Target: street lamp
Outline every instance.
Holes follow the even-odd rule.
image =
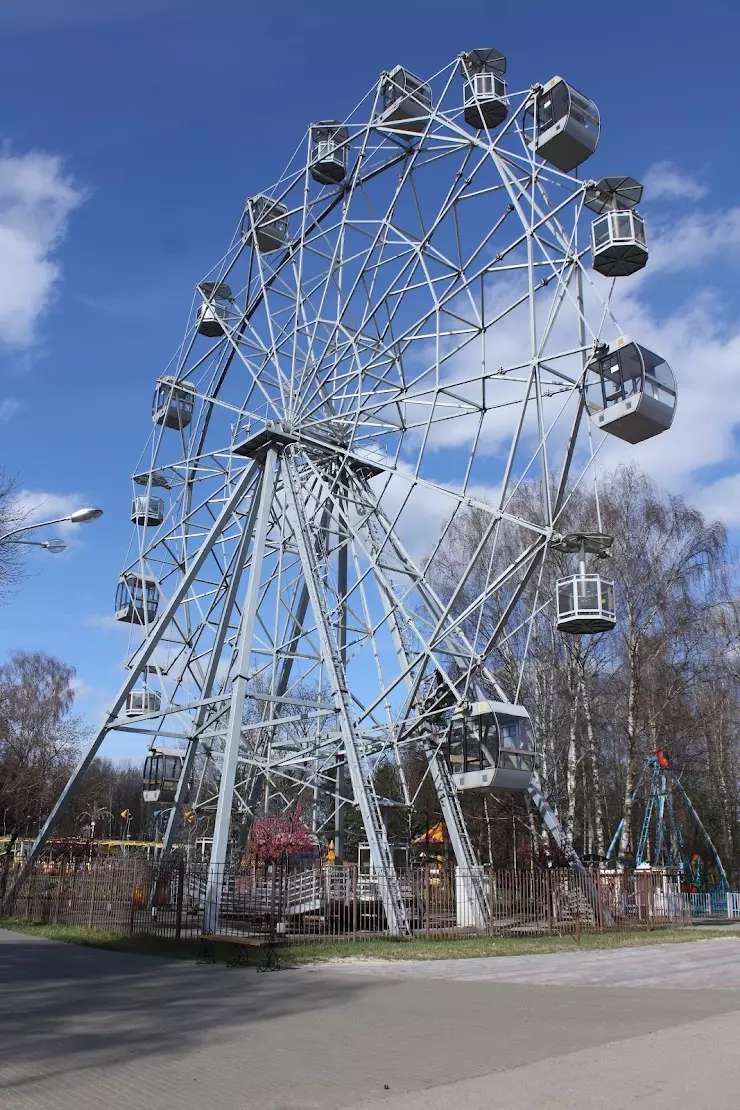
[[[60,538],[53,538],[46,541],[11,540],[15,544],[31,546],[38,546],[54,554],[59,553],[65,550],[67,545]]]
[[[29,531],[61,523],[82,523],[94,520],[103,515],[103,510],[99,508],[88,507],[75,510],[67,516],[24,526],[15,529],[0,537],[0,543],[9,542],[17,544],[38,545],[54,553],[62,551],[66,546],[61,540],[55,539],[43,542],[22,540],[12,538],[20,535],[24,535]]]

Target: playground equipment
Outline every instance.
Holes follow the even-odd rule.
[[[715,890],[729,891],[729,882],[719,854],[670,761],[668,751],[660,749],[646,759],[632,797],[633,805],[643,789],[646,795],[643,818],[634,860],[635,869],[647,867],[664,868],[678,872],[685,887],[695,886],[700,873],[696,855],[690,856],[686,846],[686,839],[676,815],[677,805],[683,804],[690,820],[699,832],[708,850],[716,873]],[[616,830],[606,855],[606,865],[615,861],[625,821],[623,816]]]

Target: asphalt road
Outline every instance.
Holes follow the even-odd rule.
[[[93,950],[0,931],[0,1109],[5,1110],[209,1110],[337,1110],[351,1108],[394,1110],[468,1110],[653,1107],[734,1110],[740,1103],[740,938],[606,952],[423,963],[357,964],[281,971],[273,974]]]

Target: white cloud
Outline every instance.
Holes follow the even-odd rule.
[[[662,228],[652,235],[648,226],[650,252],[648,265],[636,282],[646,281],[660,272],[677,272],[702,265],[714,258],[731,259],[733,252],[740,253],[740,206],[728,209],[709,212],[692,212]]]
[[[114,613],[109,613],[105,614],[90,614],[84,618],[83,625],[103,631],[109,631],[113,630],[120,631],[126,631],[128,626],[117,619]]]
[[[14,398],[10,397],[0,401],[0,422],[5,422],[10,420],[22,407],[22,403]]]
[[[64,174],[61,158],[46,154],[33,152],[19,156],[8,154],[0,155],[0,341],[15,347],[25,347],[33,342],[39,318],[48,306],[60,276],[60,267],[52,255],[66,233],[70,214],[84,199],[82,191]]]
[[[17,493],[15,500],[15,510],[24,525],[38,524],[46,520],[55,520],[69,515],[75,510],[88,505],[88,499],[79,493],[63,494],[23,489]],[[54,526],[55,532],[76,535],[83,525],[66,522]],[[43,537],[39,532],[39,539]]]
[[[669,198],[693,200],[697,200],[707,195],[708,189],[689,175],[681,171],[672,161],[660,161],[649,167],[643,178],[643,183],[645,188],[646,200],[654,200],[660,198]]]
[[[76,700],[81,701],[96,701],[107,696],[101,687],[94,685],[79,677],[75,677],[71,683]]]
[[[721,520],[729,527],[735,527],[740,526],[740,474],[736,473],[727,476],[705,486],[694,489],[691,500],[700,508],[707,518]]]

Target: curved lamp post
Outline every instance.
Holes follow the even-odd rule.
[[[15,529],[0,537],[0,543],[10,542],[14,544],[33,546],[38,546],[52,553],[59,553],[66,548],[66,544],[60,539],[54,538],[44,541],[35,541],[15,538],[13,537],[24,535],[30,531],[59,523],[85,523],[96,519],[103,515],[103,510],[99,508],[89,507],[77,509],[67,516],[24,526]]]

